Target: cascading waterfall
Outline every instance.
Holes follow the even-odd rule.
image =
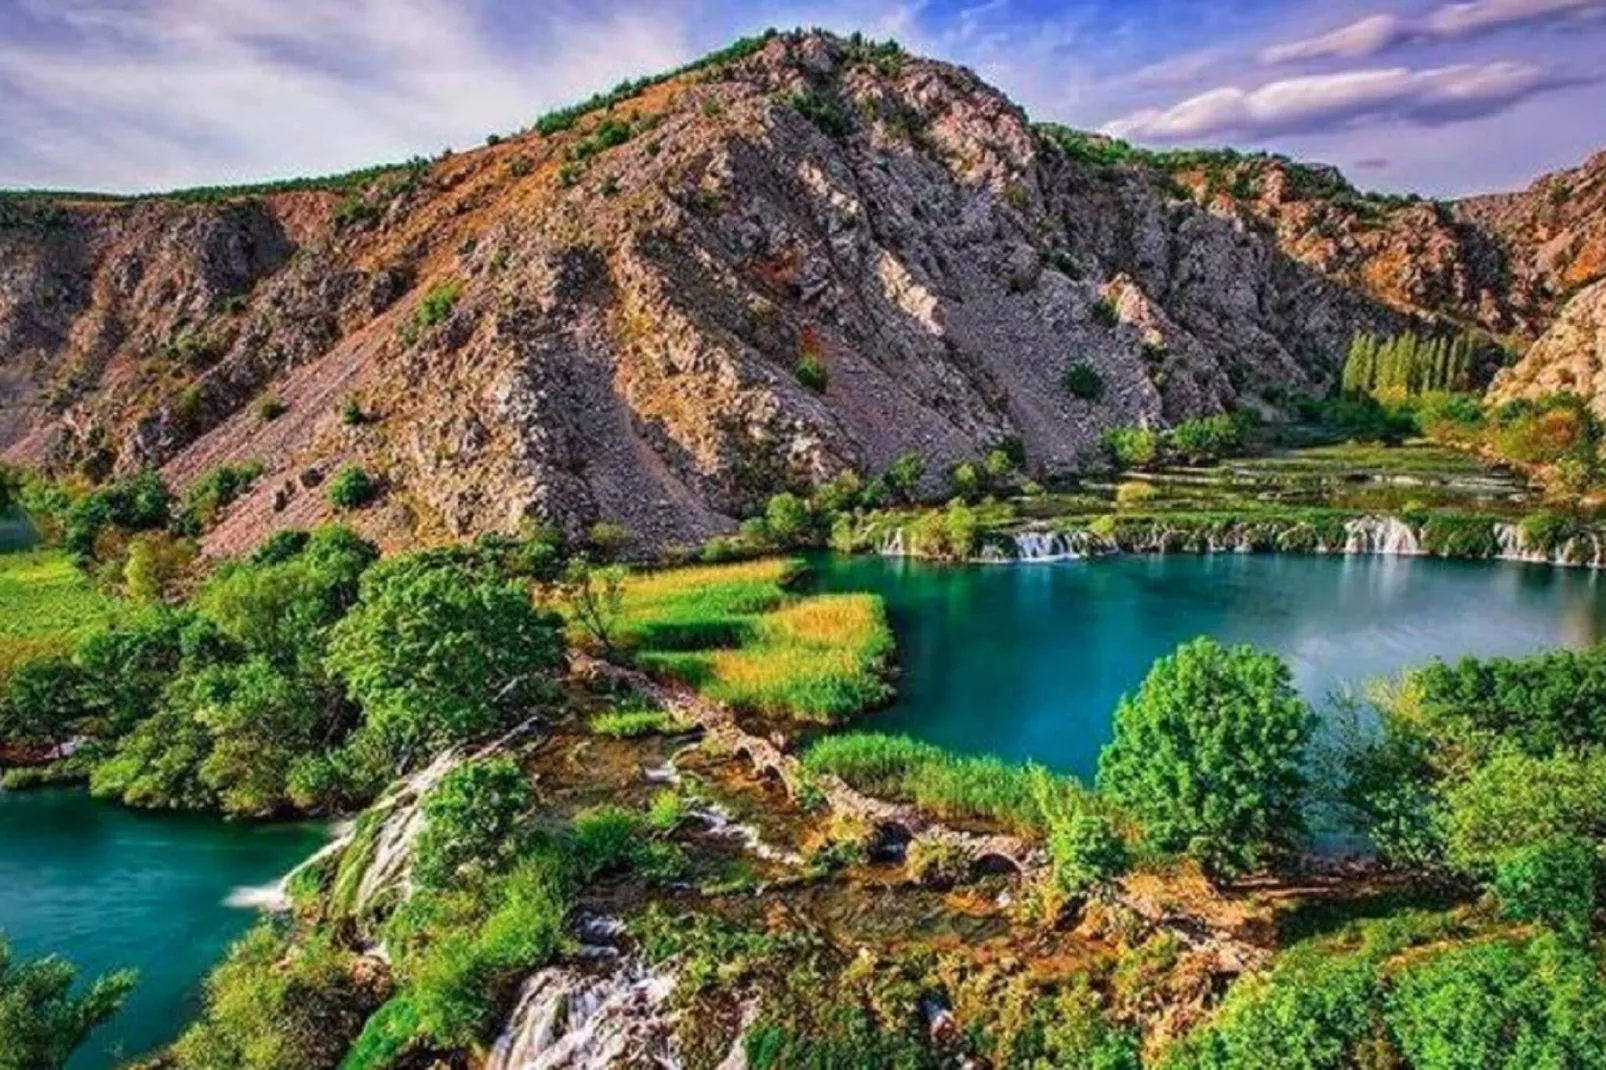
[[[1346,540],[1344,554],[1377,554],[1399,556],[1417,556],[1423,553],[1417,534],[1408,524],[1393,516],[1372,516],[1354,519],[1345,523]]]
[[[803,858],[794,852],[773,846],[763,840],[758,829],[752,825],[736,821],[727,809],[718,803],[710,803],[690,808],[688,816],[702,823],[709,834],[734,840],[740,843],[746,851],[763,860],[780,862],[791,865],[802,865]]]
[[[454,748],[442,752],[428,765],[395,785],[371,807],[369,813],[377,815],[378,827],[363,835],[371,845],[366,851],[367,857],[351,903],[352,914],[360,918],[385,893],[398,889],[402,900],[411,894],[411,864],[414,844],[425,823],[423,804],[425,797],[454,769],[462,763],[497,754],[541,721],[538,716],[529,718],[496,740],[472,752]],[[354,832],[339,849],[350,846],[355,838]]]
[[[353,912],[360,916],[385,891],[393,887],[402,887],[404,896],[409,892],[412,849],[425,820],[422,804],[425,796],[462,760],[461,752],[453,749],[444,752],[427,766],[406,779],[376,804],[376,808],[384,808],[385,813],[373,835],[373,846],[353,900]]]
[[[678,980],[671,971],[650,969],[638,956],[622,957],[616,945],[625,928],[615,920],[592,918],[580,925],[580,964],[558,964],[537,971],[523,982],[515,1009],[486,1061],[486,1070],[604,1070],[627,1061],[676,1070],[683,1065],[673,1049],[673,1017],[667,1005]]]
[[[1119,540],[1084,529],[1057,531],[1036,527],[987,534],[972,562],[996,564],[1056,562],[1124,552],[1143,553],[1193,552],[1206,553],[1248,553],[1265,550],[1355,555],[1426,556],[1433,552],[1424,543],[1422,533],[1399,517],[1379,514],[1351,519],[1342,524],[1342,539],[1325,535],[1321,528],[1304,522],[1250,521],[1218,526],[1135,525],[1121,534]],[[1599,530],[1583,530],[1546,547],[1529,546],[1519,524],[1490,520],[1490,531],[1498,548],[1489,557],[1504,560],[1595,569],[1606,569],[1606,544]],[[916,556],[901,529],[889,533],[880,544],[880,553],[887,556]]]
[[[1085,529],[1074,529],[1067,531],[1025,530],[1014,533],[1011,537],[1015,560],[1030,562],[1047,562],[1078,559],[1115,552],[1119,549],[1112,541],[1104,539]]]
[[[277,881],[267,885],[236,887],[225,899],[225,905],[240,908],[251,908],[277,913],[287,911],[291,904],[290,889],[294,881],[302,872],[320,867],[331,858],[343,852],[353,841],[355,825],[350,821],[343,821],[335,826],[330,839],[325,845],[298,864]]]

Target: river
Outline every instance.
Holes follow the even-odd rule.
[[[0,924],[18,957],[64,954],[88,976],[123,966],[139,969],[141,981],[118,1016],[95,1032],[69,1065],[72,1070],[99,1070],[172,1040],[197,1008],[201,981],[209,968],[256,917],[250,902],[326,839],[317,825],[256,825],[206,816],[145,813],[94,800],[82,791],[52,789],[17,793],[0,791]]]
[[[884,595],[899,640],[899,696],[893,707],[864,719],[862,727],[910,734],[956,749],[1038,761],[1084,776],[1092,773],[1119,695],[1136,689],[1154,659],[1199,633],[1276,651],[1289,661],[1297,686],[1313,700],[1436,657],[1525,653],[1556,646],[1586,647],[1606,634],[1606,582],[1591,572],[1519,564],[1402,558],[1224,554],[1212,556],[1122,556],[1047,564],[947,565],[872,557],[817,556],[813,583],[826,590],[871,590]],[[51,790],[0,795],[0,924],[20,955],[63,953],[90,974],[128,965],[140,969],[143,979],[121,1015],[97,1032],[71,1063],[72,1070],[97,1070],[171,1040],[193,1014],[204,973],[253,919],[250,889],[268,886],[319,846],[325,834],[318,826],[259,825],[191,815],[148,814],[94,801],[80,791]]]
[[[1606,635],[1606,580],[1589,571],[1536,565],[1378,556],[1230,555],[1125,555],[1047,563],[949,565],[894,558],[822,556],[814,560],[814,582],[824,590],[872,590],[884,596],[898,638],[899,696],[892,708],[863,720],[862,728],[913,735],[956,750],[1035,760],[1083,776],[1092,774],[1120,695],[1135,690],[1155,659],[1200,633],[1277,652],[1288,661],[1297,687],[1314,702],[1437,657],[1517,655],[1557,646],[1585,647]]]

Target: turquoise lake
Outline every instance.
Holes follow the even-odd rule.
[[[1153,661],[1187,639],[1203,634],[1276,652],[1287,660],[1298,688],[1320,707],[1328,695],[1439,657],[1518,655],[1557,646],[1586,647],[1606,636],[1606,585],[1590,571],[1500,562],[1471,562],[1399,557],[1218,554],[1157,556],[1127,555],[1049,563],[948,565],[893,558],[824,556],[813,559],[815,585],[824,590],[870,590],[884,595],[898,639],[899,697],[891,708],[863,719],[860,728],[913,735],[956,750],[1035,760],[1085,777],[1092,774],[1120,695],[1136,690]]]
[[[1606,585],[1590,572],[1513,564],[1382,557],[1118,556],[1044,564],[951,566],[875,557],[816,557],[812,583],[824,590],[872,590],[885,596],[898,638],[898,700],[859,723],[866,729],[906,733],[957,749],[1039,761],[1086,777],[1092,773],[1119,695],[1136,689],[1154,659],[1199,633],[1275,651],[1288,660],[1298,687],[1319,706],[1327,694],[1438,657],[1515,655],[1557,646],[1585,647],[1606,636]],[[71,1063],[72,1070],[98,1070],[171,1040],[196,1009],[201,978],[254,919],[250,890],[270,885],[324,842],[319,826],[258,825],[206,817],[143,813],[92,800],[81,791],[0,792],[0,926],[22,956],[61,952],[91,974],[122,966],[139,968],[143,980],[121,1015],[94,1035]]]
[[[312,825],[254,825],[204,816],[143,813],[92,799],[82,791],[46,790],[20,793],[0,792],[0,926],[20,958],[59,953],[78,965],[86,978],[121,966],[139,969],[141,981],[118,1016],[95,1032],[69,1065],[70,1070],[98,1070],[171,1041],[197,1009],[201,981],[209,968],[258,916],[250,901],[325,842],[324,830]]]

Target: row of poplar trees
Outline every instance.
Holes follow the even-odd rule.
[[[1342,380],[1343,391],[1348,395],[1409,396],[1441,391],[1458,392],[1472,390],[1472,374],[1477,345],[1472,336],[1464,334],[1452,339],[1441,337],[1422,338],[1410,331],[1382,337],[1360,332],[1354,336],[1345,363]]]

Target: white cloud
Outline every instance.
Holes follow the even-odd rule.
[[[1399,120],[1420,124],[1435,125],[1492,115],[1539,93],[1581,82],[1526,63],[1496,62],[1478,65],[1460,65],[1420,71],[1399,67],[1303,76],[1274,81],[1251,90],[1234,87],[1213,88],[1165,109],[1147,109],[1106,124],[1103,131],[1117,136],[1157,142],[1180,142],[1230,138],[1256,138],[1316,132],[1372,121]]]
[[[1411,42],[1461,39],[1519,25],[1606,12],[1606,0],[1470,0],[1466,2],[1445,4],[1416,19],[1393,14],[1373,14],[1324,35],[1266,46],[1260,53],[1261,62],[1273,65],[1325,58],[1353,59],[1375,55]]]
[[[674,65],[693,52],[675,7],[611,11],[545,4],[516,29],[529,46],[515,49],[478,22],[473,6],[444,0],[158,0],[137,8],[92,0],[32,1],[32,15],[57,32],[40,40],[0,42],[0,96],[8,97],[6,129],[0,131],[0,183],[70,185],[98,188],[149,188],[322,171],[359,166],[477,140],[489,132],[524,125],[541,111],[633,75]]]
[[[1322,36],[1270,46],[1261,51],[1261,60],[1271,65],[1325,57],[1355,58],[1373,55],[1399,42],[1409,35],[1408,25],[1398,16],[1382,14],[1362,19]]]

